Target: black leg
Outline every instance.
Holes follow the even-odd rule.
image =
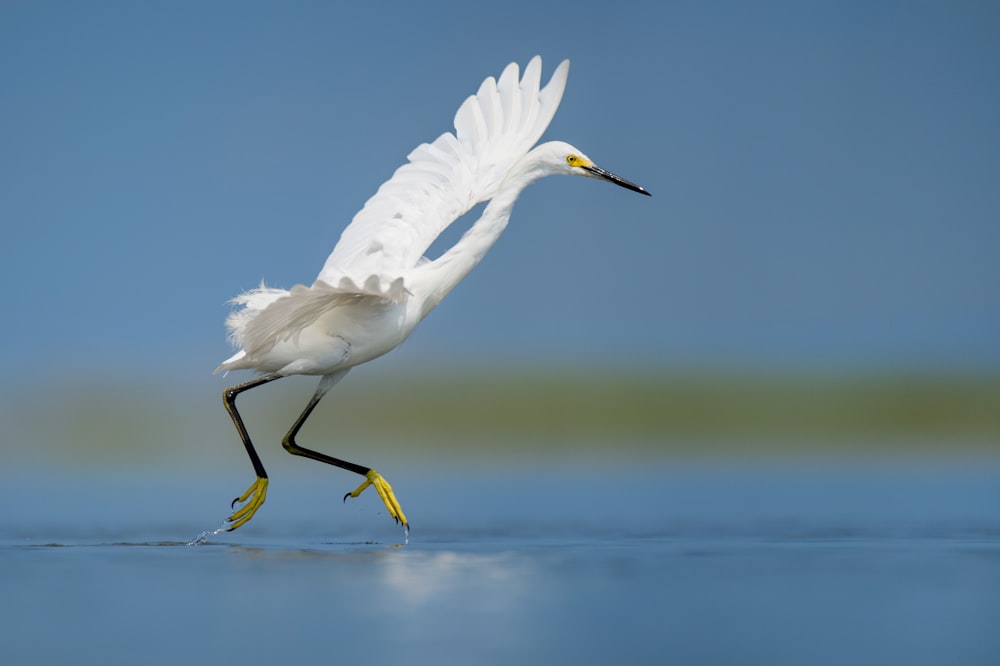
[[[236,407],[236,397],[241,393],[269,382],[279,379],[282,375],[274,374],[269,374],[238,385],[227,388],[223,393],[224,404],[240,436],[256,473],[259,478],[267,478],[266,472],[249,436],[248,432]]]
[[[288,453],[318,461],[344,469],[360,475],[365,476],[371,472],[370,468],[359,465],[299,446],[295,441],[295,437],[324,394],[318,392],[310,400],[306,407],[284,437],[282,443],[283,447]]]
[[[298,445],[295,441],[295,437],[316,406],[325,394],[343,375],[330,376],[321,383],[305,408],[282,440],[283,447],[291,454],[308,458],[347,470],[365,477],[365,481],[357,488],[344,496],[345,502],[348,497],[358,497],[369,485],[373,485],[386,507],[391,517],[408,529],[407,519],[394,495],[392,488],[379,473],[370,468],[327,455]]]
[[[250,381],[228,388],[222,393],[225,406],[235,425],[250,459],[257,477],[254,482],[242,495],[234,499],[231,506],[235,508],[238,503],[247,502],[234,511],[224,524],[224,528],[228,531],[234,530],[247,522],[256,512],[266,499],[268,480],[266,472],[260,459],[252,443],[242,419],[236,407],[236,398],[240,393],[275,380],[283,376],[276,374],[268,374]]]

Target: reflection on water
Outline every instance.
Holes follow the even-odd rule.
[[[514,558],[510,553],[484,554],[448,551],[435,553],[420,553],[414,558],[388,558],[381,574],[381,588],[386,596],[383,602],[390,607],[406,606],[405,612],[416,611],[432,606],[441,600],[460,595],[466,595],[476,599],[478,607],[496,609],[513,608],[524,604],[526,592],[531,589],[533,570],[530,561]]]
[[[761,470],[689,469],[546,474],[468,472],[462,481],[420,474],[393,480],[414,522],[410,545],[399,547],[403,532],[384,515],[376,497],[341,504],[343,477],[317,474],[307,480],[275,479],[268,503],[247,527],[197,546],[182,545],[225,513],[226,488],[242,485],[211,479],[45,479],[10,479],[0,487],[0,626],[4,627],[4,655],[14,663],[64,663],[83,659],[114,663],[302,663],[350,660],[405,660],[411,663],[564,663],[993,664],[1000,648],[1000,468],[995,463],[971,468],[947,466]]]

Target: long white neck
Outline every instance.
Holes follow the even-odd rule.
[[[425,317],[482,259],[499,238],[508,223],[514,204],[522,191],[545,174],[539,169],[530,153],[513,168],[479,218],[460,239],[457,243],[435,260],[418,268],[414,275],[413,285],[416,292],[425,297],[421,312]]]

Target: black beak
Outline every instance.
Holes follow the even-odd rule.
[[[649,192],[643,188],[629,181],[594,165],[581,167],[594,176],[608,181],[630,190],[648,196],[652,196]]]

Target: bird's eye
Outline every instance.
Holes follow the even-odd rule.
[[[567,163],[571,166],[575,166],[579,161],[579,157],[574,154],[569,154],[566,159]]]

